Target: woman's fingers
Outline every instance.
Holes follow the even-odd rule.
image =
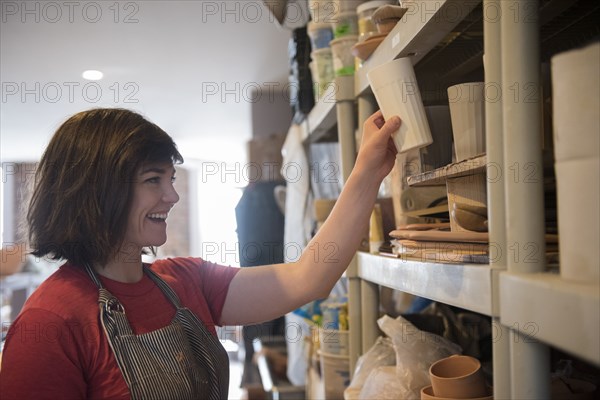
[[[367,118],[367,119],[364,124],[365,128],[374,126],[375,128],[379,129],[383,126],[385,121],[382,112],[379,110]]]
[[[391,117],[388,121],[385,120],[381,111],[377,111],[368,118],[365,122],[365,129],[371,128],[371,129],[375,128],[378,130],[384,129],[384,133],[390,134],[397,130],[400,125],[400,121],[399,117],[395,116]]]
[[[392,117],[386,121],[380,129],[380,133],[383,135],[390,135],[394,132],[400,127],[401,121],[399,117],[398,116],[394,116]]]

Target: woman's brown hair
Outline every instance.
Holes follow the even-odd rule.
[[[111,108],[87,110],[74,115],[61,125],[52,138],[42,157],[36,173],[36,182],[27,216],[32,254],[39,257],[47,256],[56,260],[66,260],[76,265],[93,264],[103,265],[116,255],[123,241],[133,192],[132,184],[139,168],[146,163],[182,163],[183,159],[171,137],[160,128],[135,112],[123,109]]]

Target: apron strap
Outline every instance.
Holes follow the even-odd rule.
[[[145,265],[143,265],[144,271],[149,278],[158,286],[168,299],[178,310],[182,308],[181,303],[177,295],[169,285],[153,271]]]
[[[86,271],[89,276],[99,289],[103,288],[103,286],[97,274],[94,270],[89,263],[86,262],[84,265]]]

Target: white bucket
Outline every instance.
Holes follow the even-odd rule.
[[[332,21],[332,25],[334,36],[336,39],[347,36],[354,36],[358,37],[358,18],[356,12],[352,11],[347,12],[343,12],[335,15]]]
[[[393,133],[393,140],[399,153],[429,145],[433,140],[418,86],[412,63],[410,58],[406,57],[394,60],[372,69],[367,74],[370,85],[385,119],[398,115],[402,121],[399,129]]]
[[[372,20],[372,14],[380,7],[384,6],[388,4],[392,4],[395,2],[391,0],[378,0],[365,2],[356,8],[356,11],[358,15],[358,19],[359,41],[363,41],[372,36],[378,33],[378,31],[375,25]]]
[[[312,21],[316,23],[331,23],[334,16],[334,6],[331,0],[309,0],[308,3],[308,8]]]
[[[450,108],[454,141],[454,145],[456,154],[456,161],[460,161],[477,156],[485,152],[485,98],[485,86],[484,82],[471,82],[452,86],[448,88],[448,97]]]
[[[344,331],[329,329],[319,329],[319,340],[320,348],[323,352],[331,354],[346,356],[349,354],[349,345],[348,343],[349,331]]]
[[[335,9],[337,13],[347,12],[352,11],[352,12],[356,12],[357,8],[363,3],[367,0],[334,0]]]
[[[355,58],[351,51],[352,47],[356,44],[358,37],[354,35],[340,37],[330,42],[333,58],[333,65],[335,76],[345,76],[354,75],[355,69]]]
[[[343,399],[344,389],[349,386],[350,380],[350,365],[348,356],[344,356],[329,354],[319,350],[318,352],[320,359],[321,369],[325,391],[325,399]]]
[[[318,99],[324,94],[330,84],[331,85],[335,78],[333,67],[333,60],[331,48],[324,48],[322,49],[314,50],[311,54],[312,61],[311,72],[314,84],[315,98]]]
[[[307,25],[307,33],[310,39],[312,49],[315,50],[330,47],[329,43],[333,38],[333,32],[330,24],[326,23],[315,23],[311,21]]]

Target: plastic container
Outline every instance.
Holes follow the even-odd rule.
[[[349,336],[349,331],[338,330],[330,329],[325,329],[321,328],[319,331],[319,346],[322,351],[326,353],[344,356],[347,356],[349,353],[349,344],[348,340]]]
[[[350,366],[349,357],[326,353],[319,349],[318,353],[320,360],[321,370],[325,392],[325,399],[342,399],[345,388],[349,386],[350,380]]]
[[[318,92],[319,86],[318,77],[318,73],[316,69],[315,63],[312,61],[308,64],[311,74],[311,76],[313,84],[313,90],[315,102],[317,102],[319,98],[319,94]]]
[[[333,9],[332,5],[331,0],[309,0],[308,3],[308,9],[311,17],[311,21],[318,23],[331,23],[333,16]]]
[[[311,53],[312,62],[311,71],[312,74],[315,92],[315,98],[318,100],[323,94],[329,85],[333,82],[335,77],[334,73],[332,51],[330,48],[317,49]]]
[[[351,51],[352,48],[357,41],[357,36],[347,36],[335,39],[330,43],[333,57],[333,65],[335,76],[344,76],[353,75],[355,71],[355,65],[356,63],[355,58]]]
[[[333,32],[330,24],[324,23],[317,23],[310,21],[307,26],[307,33],[310,39],[312,48],[314,50],[330,47],[330,41],[333,40]]]
[[[334,36],[335,39],[340,38],[348,36],[358,36],[358,17],[355,11],[347,11],[335,15],[332,20],[332,24]]]
[[[335,10],[339,13],[350,11],[357,13],[357,7],[366,2],[366,0],[335,0],[334,3],[335,6]]]
[[[393,1],[378,0],[376,1],[369,1],[361,4],[357,7],[356,11],[358,15],[358,41],[363,41],[368,38],[379,33],[376,26],[373,22],[371,18],[372,14],[380,7],[389,4],[394,4]]]
[[[374,208],[371,214],[370,220],[369,235],[369,252],[372,254],[379,254],[379,249],[384,242],[383,224],[382,217],[381,204],[375,204]]]

